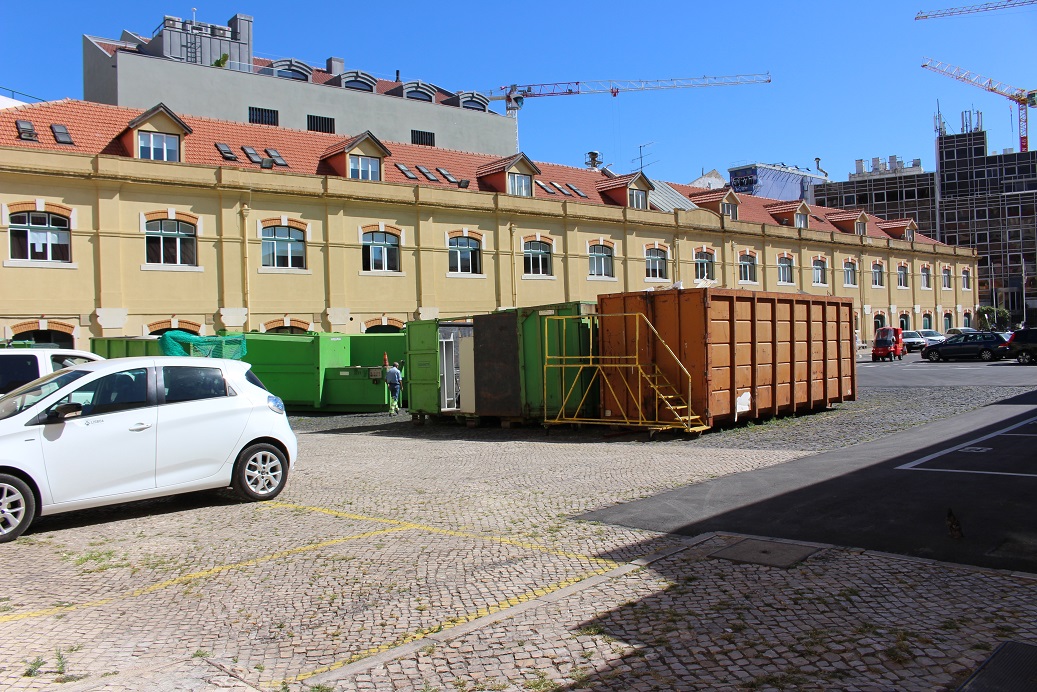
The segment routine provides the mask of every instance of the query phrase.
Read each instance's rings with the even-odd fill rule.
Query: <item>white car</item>
[[[0,394],[5,394],[44,375],[60,369],[92,361],[103,360],[101,356],[88,352],[71,349],[51,348],[21,348],[9,347],[0,350]]]
[[[245,363],[233,360],[180,357],[135,357],[92,362],[53,372],[0,398],[0,542],[12,541],[24,532],[37,516],[207,489],[232,487],[242,499],[257,501],[273,499],[282,491],[297,454],[297,442],[279,398],[269,393]]]

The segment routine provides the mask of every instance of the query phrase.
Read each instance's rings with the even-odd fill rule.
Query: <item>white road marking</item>
[[[897,470],[908,470],[929,471],[949,473],[975,473],[993,475],[1002,475],[1032,477],[1037,476],[1037,473],[1030,474],[972,470],[936,469],[917,468],[917,467],[934,459],[959,451],[966,451],[989,448],[976,448],[978,443],[1003,435],[1018,428],[1037,422],[1037,417],[1033,417],[1003,429],[972,440],[967,441],[944,450],[930,454],[920,459],[896,467]]]

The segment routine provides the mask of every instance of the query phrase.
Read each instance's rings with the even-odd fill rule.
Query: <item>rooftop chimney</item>
[[[333,76],[342,74],[344,71],[344,59],[337,57],[328,57],[326,64],[326,71]]]
[[[856,174],[864,174],[864,163],[863,159],[856,159],[855,164]]]
[[[588,168],[592,170],[597,170],[601,164],[600,153],[596,151],[589,151],[586,156],[587,156],[585,163]]]

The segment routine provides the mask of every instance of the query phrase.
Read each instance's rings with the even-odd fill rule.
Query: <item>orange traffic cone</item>
[[[383,365],[387,367],[388,367],[389,363],[388,359],[387,352],[383,352]]]

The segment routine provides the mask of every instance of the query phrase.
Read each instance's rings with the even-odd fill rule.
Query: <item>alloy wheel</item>
[[[244,468],[244,479],[249,488],[258,495],[266,495],[278,488],[284,471],[281,460],[269,451],[263,450],[252,455],[246,462]]]
[[[25,517],[26,511],[26,499],[16,487],[6,484],[0,484],[0,535],[12,532],[20,526]]]

